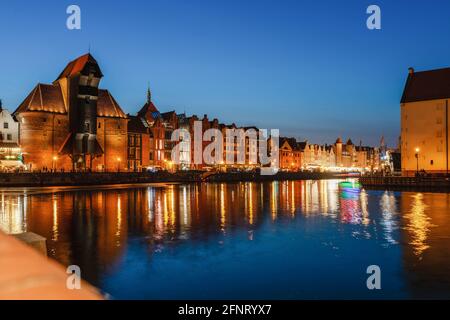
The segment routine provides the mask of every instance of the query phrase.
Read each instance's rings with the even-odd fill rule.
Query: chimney
[[[413,67],[409,67],[408,70],[410,75],[414,74],[414,68]]]

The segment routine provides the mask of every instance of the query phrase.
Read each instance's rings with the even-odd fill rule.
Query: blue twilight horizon
[[[145,103],[147,84],[151,87],[155,103],[161,111],[174,110],[200,116],[206,114],[223,122],[257,126],[261,128],[279,128],[282,134],[317,143],[332,143],[339,135],[345,140],[351,137],[355,144],[378,145],[382,135],[390,146],[396,146],[399,133],[399,103],[409,66],[419,71],[450,66],[450,42],[445,40],[450,33],[450,2],[441,0],[431,1],[379,1],[349,0],[345,1],[251,0],[209,0],[50,1],[12,2],[0,3],[0,97],[5,107],[13,111],[38,82],[51,83],[68,62],[90,50],[105,74],[100,87],[108,88],[126,112],[133,114]],[[374,3],[381,8],[382,30],[368,30],[366,26],[366,8]],[[66,25],[66,9],[71,3],[81,7],[81,30],[67,30]]]

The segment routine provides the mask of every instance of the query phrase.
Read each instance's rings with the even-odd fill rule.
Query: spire
[[[148,83],[147,96],[147,103],[150,103],[151,101],[151,92],[149,84]]]

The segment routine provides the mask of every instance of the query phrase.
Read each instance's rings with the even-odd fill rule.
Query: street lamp
[[[118,172],[120,172],[120,166],[121,158],[119,157],[117,158],[118,166]]]
[[[52,168],[53,166],[53,171],[56,171],[56,162],[58,159],[58,158],[55,154],[53,157],[53,163]]]
[[[419,171],[419,156],[420,148],[418,147],[416,147],[415,151],[416,163],[417,167],[416,170],[417,175]]]

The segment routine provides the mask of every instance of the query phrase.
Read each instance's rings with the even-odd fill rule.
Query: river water
[[[47,238],[48,254],[65,266],[76,265],[81,267],[82,277],[114,298],[125,299],[355,299],[450,298],[450,193],[440,193],[376,191],[360,189],[357,185],[343,184],[336,180],[256,183],[218,183],[133,186],[90,188],[0,189],[0,228],[8,233],[34,232]],[[380,266],[381,290],[367,289],[367,268],[372,265]]]

